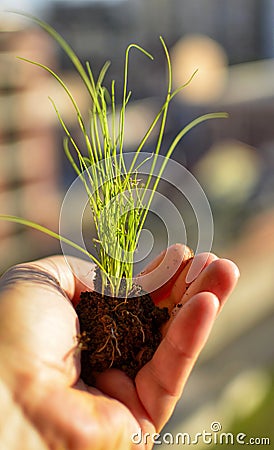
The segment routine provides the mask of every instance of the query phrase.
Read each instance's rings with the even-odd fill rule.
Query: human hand
[[[154,432],[159,432],[170,416],[182,392],[185,383],[200,352],[206,341],[218,312],[235,285],[238,277],[238,270],[232,262],[209,255],[197,255],[198,260],[203,261],[204,269],[189,287],[184,283],[189,266],[182,267],[171,280],[155,292],[153,298],[156,303],[183,304],[164,331],[165,335],[152,360],[139,371],[134,382],[119,370],[111,369],[99,375],[96,380],[96,388],[85,385],[80,378],[80,353],[77,349],[77,336],[80,332],[77,316],[72,305],[77,303],[80,293],[92,279],[94,266],[86,261],[70,258],[71,272],[64,257],[56,256],[12,267],[2,278],[0,284],[0,395],[1,399],[0,422],[0,448],[11,450],[28,450],[65,449],[69,450],[151,448],[151,439],[147,438],[147,444],[136,445],[130,437],[141,429],[143,434],[152,437]],[[154,277],[163,277],[163,268],[156,270],[160,261],[160,256],[147,269],[143,284],[153,283]],[[177,245],[168,248],[168,255],[171,259],[184,251],[184,246]]]

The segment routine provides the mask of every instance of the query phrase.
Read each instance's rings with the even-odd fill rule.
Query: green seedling
[[[115,83],[113,80],[108,88],[104,85],[105,77],[110,64],[106,62],[96,80],[89,63],[82,64],[70,45],[48,24],[32,16],[31,19],[49,34],[64,51],[82,80],[90,100],[90,114],[88,120],[85,120],[70,89],[55,71],[45,65],[21,57],[20,59],[40,67],[54,77],[66,93],[75,111],[75,118],[83,137],[85,148],[80,148],[62,117],[54,100],[50,98],[65,135],[63,144],[65,153],[77,175],[82,180],[87,194],[88,204],[91,210],[97,236],[93,241],[97,256],[92,254],[84,248],[55,232],[24,218],[14,216],[0,215],[0,219],[11,221],[34,228],[75,248],[95,262],[100,269],[102,284],[102,293],[107,292],[114,296],[118,296],[122,281],[125,280],[125,295],[131,290],[133,281],[134,255],[138,246],[138,242],[154,196],[166,166],[180,140],[195,126],[209,119],[224,118],[228,115],[222,112],[206,114],[194,119],[178,133],[165,153],[165,157],[157,173],[155,171],[157,160],[163,145],[167,116],[171,101],[190,83],[194,75],[182,87],[172,90],[172,70],[169,52],[164,40],[160,37],[161,44],[166,58],[168,76],[166,94],[162,104],[153,121],[148,126],[147,131],[134,152],[130,167],[126,167],[124,155],[124,140],[126,121],[126,110],[132,93],[128,91],[128,79],[129,57],[132,50],[136,50],[152,60],[153,56],[137,44],[131,44],[127,47],[125,55],[123,88],[118,125],[116,120],[118,108]],[[153,131],[157,131],[156,147],[150,158],[150,170],[145,180],[140,178],[140,164],[138,158]]]

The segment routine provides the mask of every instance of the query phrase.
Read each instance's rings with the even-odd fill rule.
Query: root
[[[118,341],[115,332],[116,328],[117,329],[115,322],[113,321],[115,326],[115,330],[111,327],[110,333],[102,347],[97,350],[96,349],[96,353],[101,353],[106,348],[109,343],[109,341],[112,347],[112,354],[110,363],[109,368],[111,368],[115,360],[115,352],[117,352],[119,356],[121,356],[121,352],[118,343]]]
[[[130,311],[124,310],[121,313],[122,317],[124,315],[123,313],[127,314],[125,315],[130,315],[139,323],[140,329],[142,336],[142,340],[144,344],[145,340],[145,334],[142,324],[141,320],[138,318],[139,317]]]

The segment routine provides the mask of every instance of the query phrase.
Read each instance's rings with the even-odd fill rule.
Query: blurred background
[[[54,79],[42,70],[15,58],[20,56],[38,61],[56,70],[69,85],[78,101],[81,110],[87,113],[90,106],[79,80],[66,57],[46,34],[28,20],[4,11],[16,9],[34,14],[47,21],[67,39],[82,61],[89,60],[94,73],[98,74],[104,62],[110,58],[112,64],[105,83],[115,78],[119,97],[122,87],[124,53],[128,43],[136,42],[151,52],[155,58],[153,63],[136,52],[130,61],[129,87],[133,92],[127,115],[125,143],[128,151],[134,151],[165,96],[167,66],[158,36],[163,35],[171,53],[175,88],[185,82],[198,67],[198,74],[172,105],[167,125],[165,149],[185,123],[203,113],[217,111],[228,111],[229,119],[206,122],[186,136],[175,150],[174,158],[190,170],[201,184],[210,202],[214,218],[215,230],[213,251],[220,256],[233,259],[240,267],[241,277],[238,287],[217,322],[209,342],[198,363],[172,418],[163,432],[187,432],[193,435],[203,430],[210,431],[211,422],[220,421],[224,431],[245,433],[249,437],[269,437],[273,443],[274,386],[274,175],[274,0],[104,0],[66,1],[2,0],[0,19],[0,213],[21,215],[57,231],[60,208],[64,194],[75,177],[63,154],[62,147],[63,135],[48,97],[54,98],[72,132],[76,132],[74,115],[64,94]],[[0,222],[0,235],[2,255],[0,265],[1,272],[12,264],[61,251],[58,242],[31,230],[12,224]],[[192,217],[186,219],[190,245],[195,246],[194,225]],[[163,443],[162,448],[179,448],[176,444]],[[153,137],[147,150],[153,150]]]

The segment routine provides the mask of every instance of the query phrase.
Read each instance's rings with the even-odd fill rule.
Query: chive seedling
[[[168,74],[167,92],[161,108],[145,134],[136,150],[130,167],[126,168],[124,157],[124,141],[126,108],[132,94],[127,90],[128,80],[129,54],[133,49],[138,50],[153,61],[153,56],[137,44],[131,44],[127,47],[125,55],[123,92],[120,111],[119,124],[116,130],[117,103],[114,80],[109,90],[103,83],[110,63],[106,61],[96,81],[88,61],[84,67],[71,47],[57,31],[44,21],[31,16],[30,18],[51,35],[68,56],[85,85],[91,103],[89,123],[86,123],[74,97],[69,88],[56,72],[43,64],[20,57],[19,59],[38,66],[51,74],[64,89],[74,109],[77,122],[84,139],[86,152],[80,148],[64,121],[54,100],[50,98],[60,123],[65,133],[64,150],[71,165],[84,184],[92,214],[97,235],[94,244],[97,251],[97,257],[75,243],[44,227],[22,218],[0,215],[1,219],[12,221],[35,228],[74,247],[94,261],[101,270],[102,284],[102,292],[108,291],[113,295],[118,295],[122,278],[126,279],[126,296],[132,287],[134,254],[153,198],[166,165],[179,141],[195,126],[207,120],[227,117],[226,113],[212,113],[203,115],[193,120],[178,133],[167,151],[159,172],[155,173],[156,162],[162,146],[169,106],[173,98],[190,83],[194,75],[180,88],[172,91],[172,69],[168,50],[163,38],[160,39],[166,58]],[[145,182],[140,183],[139,177],[138,156],[158,123],[159,129],[155,150],[151,157],[150,171]]]
[[[92,370],[101,371],[112,366],[121,368],[134,377],[139,368],[151,358],[161,339],[160,326],[167,320],[168,316],[165,311],[161,311],[153,332],[148,332],[146,327],[151,327],[151,306],[138,317],[140,304],[147,304],[148,299],[132,303],[129,309],[125,309],[134,289],[133,282],[134,257],[142,230],[160,181],[167,164],[180,140],[195,126],[207,120],[228,117],[224,112],[206,114],[194,119],[175,136],[163,159],[158,157],[162,149],[168,112],[171,101],[189,84],[195,74],[182,86],[173,91],[172,84],[172,70],[169,52],[164,39],[159,37],[165,55],[168,75],[166,94],[161,106],[135,151],[128,168],[125,160],[124,139],[126,123],[126,110],[132,93],[128,91],[128,80],[129,58],[131,51],[136,50],[153,61],[153,56],[138,44],[130,44],[126,50],[124,64],[124,77],[118,127],[116,121],[117,105],[115,81],[111,82],[109,90],[104,83],[110,63],[106,62],[96,80],[88,62],[84,65],[70,46],[58,32],[48,24],[30,15],[32,20],[48,33],[64,51],[82,80],[90,100],[90,116],[86,122],[75,99],[67,85],[57,73],[46,65],[20,57],[24,61],[35,65],[48,72],[61,85],[73,107],[77,124],[82,134],[85,149],[80,148],[65,122],[53,99],[50,99],[65,135],[63,143],[65,153],[74,170],[82,182],[86,191],[88,204],[91,210],[97,236],[93,241],[97,256],[69,239],[47,228],[23,218],[14,216],[0,215],[2,219],[28,226],[54,237],[78,250],[95,262],[99,270],[98,279],[102,296],[116,298],[111,308],[99,321],[103,335],[101,344],[91,348],[89,353],[82,352],[88,360],[86,365],[92,364],[93,356],[97,355],[97,361]],[[140,165],[139,157],[152,132],[158,129],[154,153],[149,157],[150,169],[145,179],[140,178]],[[85,312],[86,302],[80,323],[82,332],[82,348],[93,338],[94,330],[98,324],[98,318],[94,323],[90,323],[90,315]],[[129,362],[123,355],[128,353],[129,345],[126,339],[129,333],[125,327],[126,323],[128,328],[135,326],[137,330],[133,336],[133,347],[136,361],[132,364],[133,352],[128,356]],[[97,318],[96,305],[102,300],[95,299],[93,315]],[[91,378],[88,368],[85,378],[90,384]],[[152,336],[154,342],[148,341],[148,335]],[[126,301],[118,300],[122,296]],[[88,315],[89,323],[85,323]]]

